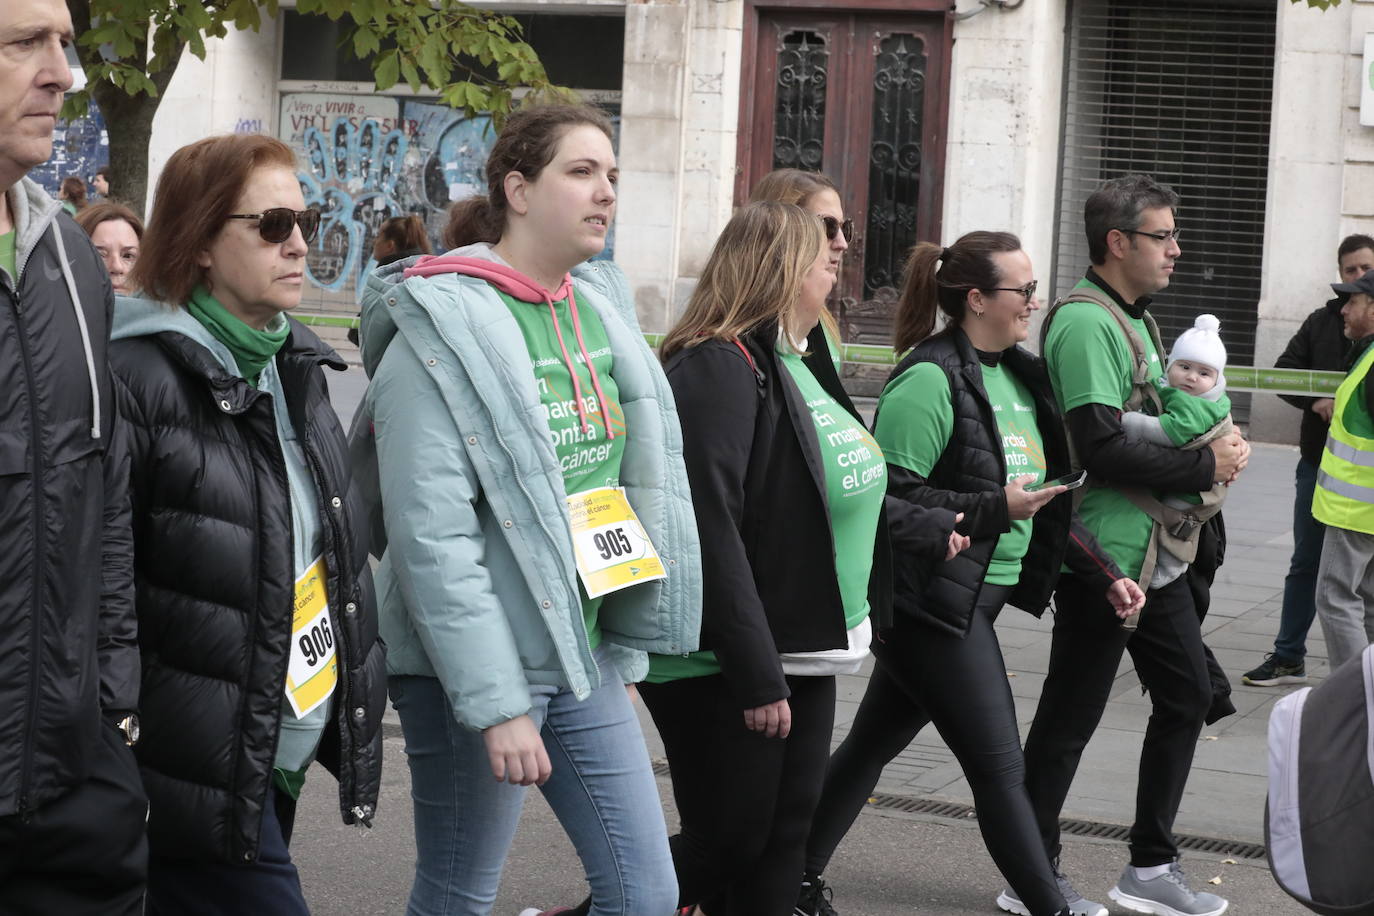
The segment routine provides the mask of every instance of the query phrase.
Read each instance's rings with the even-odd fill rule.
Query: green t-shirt
[[[500,293],[524,335],[551,440],[558,458],[567,494],[608,486],[619,486],[620,470],[624,452],[626,430],[608,337],[599,316],[590,308],[578,309],[585,344],[607,402],[614,438],[607,438],[601,407],[590,375],[577,344],[568,300],[554,302],[558,323],[576,369],[582,390],[582,403],[590,431],[583,431],[574,394],[573,385],[548,305],[522,302]],[[602,598],[590,599],[581,589],[583,613],[590,647],[595,649],[602,641],[597,616]]]
[[[927,478],[947,446],[953,430],[954,417],[948,380],[943,368],[933,363],[915,363],[887,386],[880,398],[876,436],[889,462]],[[1038,483],[1045,479],[1046,463],[1032,396],[1023,383],[1000,365],[982,367],[983,381],[998,424],[998,435],[1002,442],[1007,480],[1032,475]],[[1012,521],[1010,530],[999,537],[984,581],[994,585],[1014,585],[1019,580],[1022,560],[1028,548],[1032,529],[1031,520]]]
[[[7,272],[13,283],[17,286],[17,262],[16,235],[15,231],[11,231],[0,235],[0,267]]]
[[[1172,387],[1165,387],[1160,390],[1163,412],[1160,417],[1161,428],[1174,444],[1181,447],[1208,432],[1230,414],[1231,405],[1228,397],[1223,394],[1214,400],[1200,396],[1196,396]]]
[[[1130,345],[1113,315],[1095,303],[1070,303],[1056,313],[1045,341],[1044,352],[1055,394],[1063,414],[1087,404],[1100,404],[1120,410],[1130,398],[1135,365]],[[1136,578],[1140,572],[1154,522],[1116,490],[1106,487],[1089,488],[1078,510],[1080,518],[1127,577]],[[1165,389],[1164,366],[1142,319],[1129,319],[1142,338],[1152,368],[1151,380],[1157,390]],[[1101,290],[1096,285],[1085,279],[1076,286]]]
[[[884,456],[874,437],[823,388],[801,356],[787,352],[779,352],[780,360],[795,382],[811,414],[820,449],[826,488],[826,497],[835,548],[836,571],[847,628],[857,626],[869,613],[867,598],[878,519],[887,482]]]
[[[1374,439],[1374,417],[1370,416],[1367,406],[1366,386],[1371,382],[1367,372],[1345,402],[1341,417],[1342,423],[1348,432],[1361,438]],[[1365,351],[1352,355],[1351,372],[1361,371],[1362,363],[1369,359],[1369,347],[1366,343]]]

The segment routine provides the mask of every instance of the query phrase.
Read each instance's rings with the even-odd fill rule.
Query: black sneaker
[[[1300,660],[1291,664],[1271,652],[1259,666],[1243,675],[1242,680],[1245,685],[1267,687],[1291,684],[1303,684],[1307,681],[1304,662]]]
[[[793,911],[794,916],[840,916],[832,905],[833,892],[819,876],[806,878],[802,883],[796,905]]]

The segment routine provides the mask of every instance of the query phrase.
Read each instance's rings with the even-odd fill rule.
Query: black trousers
[[[102,724],[90,778],[55,800],[31,812],[26,824],[18,814],[0,818],[0,912],[9,916],[62,914],[66,916],[137,916],[143,912],[148,852],[146,833],[148,805],[135,757],[115,728]]]
[[[1178,855],[1171,832],[1212,695],[1198,614],[1185,576],[1162,588],[1149,591],[1137,631],[1122,630],[1105,597],[1085,587],[1076,577],[1064,576],[1055,594],[1056,611],[1048,673],[1026,745],[1027,782],[1045,846],[1052,858],[1060,849],[1058,819],[1085,747],[1096,728],[1110,696],[1123,649],[1128,650],[1140,680],[1153,702],[1140,757],[1135,817],[1129,839],[1132,866],[1147,867],[1172,862]]]
[[[638,689],[663,739],[670,767],[674,797],[681,819],[681,832],[670,839],[680,890],[680,907],[703,903],[711,916],[790,916],[801,881],[806,840],[823,782],[833,726],[836,692],[834,677],[788,676],[792,725],[788,739],[770,738],[745,728],[743,716],[721,674],[660,684],[644,684]]]
[[[1056,913],[1066,906],[1038,833],[1034,812],[1024,786],[1024,767],[1014,705],[994,623],[1010,589],[985,584],[965,638],[942,633],[905,619],[873,646],[878,661],[849,734],[831,758],[822,800],[816,814],[807,851],[807,872],[820,875],[875,787],[885,765],[898,755],[927,723],[933,721],[960,763],[974,793],[979,826],[990,854],[1020,899],[1037,916]]]
[[[294,823],[296,802],[273,785],[269,791],[263,814],[257,862],[245,864],[184,860],[154,854],[150,862],[147,916],[238,916],[243,913],[258,916],[309,916],[295,865],[291,861],[288,846]]]

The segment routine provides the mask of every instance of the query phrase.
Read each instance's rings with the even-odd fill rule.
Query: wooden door
[[[793,167],[823,172],[839,185],[845,208],[857,229],[832,303],[847,341],[880,344],[891,342],[892,308],[907,253],[917,240],[939,240],[950,48],[947,16],[942,13],[838,12],[794,9],[758,10],[750,57],[745,60],[738,201],[744,201],[752,184],[773,168]]]

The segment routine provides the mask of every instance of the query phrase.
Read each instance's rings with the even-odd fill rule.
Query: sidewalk
[[[1205,627],[1208,641],[1232,680],[1238,713],[1204,730],[1176,828],[1177,833],[1262,844],[1267,761],[1266,726],[1272,704],[1290,690],[1242,687],[1239,677],[1271,651],[1291,548],[1292,474],[1297,448],[1256,444],[1248,469],[1230,494],[1225,509],[1229,546]],[[835,904],[842,916],[950,916],[998,912],[992,901],[1003,883],[986,853],[974,819],[906,813],[869,806],[838,850],[827,877],[837,890]],[[376,828],[365,835],[338,823],[336,788],[319,767],[313,769],[301,802],[293,850],[315,916],[403,913],[414,861],[409,778],[397,717],[388,709],[383,791]],[[1063,816],[1110,826],[1129,824],[1134,806],[1137,761],[1149,708],[1126,658],[1101,725],[1086,752]],[[532,792],[507,866],[495,914],[511,916],[527,905],[576,904],[586,890],[577,857],[542,799]],[[973,799],[959,766],[931,727],[886,769],[877,791],[887,802],[935,798],[967,806]],[[1215,877],[1222,883],[1209,889],[1228,897],[1237,916],[1281,916],[1306,912],[1276,887],[1262,859],[1190,851],[1183,862],[1196,887]],[[1024,739],[1035,709],[1048,658],[1051,623],[1008,608],[998,624]],[[1127,856],[1120,840],[1065,836],[1064,863],[1084,894],[1103,903]],[[867,672],[841,679],[835,743],[845,736],[866,684]],[[334,401],[347,422],[366,382],[359,371],[329,378]],[[1309,684],[1326,674],[1325,648],[1318,624],[1309,638]],[[662,743],[640,707],[651,756],[662,761]],[[667,778],[658,780],[671,830],[677,825]]]

